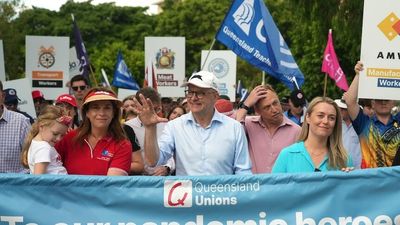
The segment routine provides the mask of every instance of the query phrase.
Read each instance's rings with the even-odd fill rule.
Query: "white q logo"
[[[262,35],[262,33],[261,32],[264,26],[264,25],[262,18],[258,23],[256,27],[256,35],[259,40],[264,43],[266,43],[266,37]]]

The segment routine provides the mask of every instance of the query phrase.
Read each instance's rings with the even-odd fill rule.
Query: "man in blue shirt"
[[[166,121],[166,119],[158,117],[154,111],[151,100],[147,99],[140,95],[141,104],[135,100],[137,113],[145,128],[145,141],[144,145],[145,157],[145,162],[151,166],[163,164],[173,155],[176,160],[176,175],[211,175],[234,174],[251,174],[251,163],[248,150],[246,137],[242,125],[238,122],[216,111],[214,105],[219,97],[217,83],[217,79],[212,73],[205,71],[201,71],[193,74],[183,86],[187,86],[186,95],[187,102],[190,108],[190,112],[176,119],[171,121],[165,126],[164,131],[158,142],[156,137],[157,129],[156,124],[160,122]]]
[[[20,156],[22,147],[25,139],[31,127],[28,118],[21,114],[16,112],[11,111],[6,108],[4,104],[4,99],[5,95],[3,91],[3,86],[0,80],[0,173],[23,173],[25,172],[20,161]]]
[[[291,92],[289,99],[289,110],[287,110],[284,114],[284,115],[298,125],[301,126],[304,120],[304,113],[306,110],[306,99],[304,93],[300,90],[295,90]]]
[[[25,116],[29,119],[31,125],[32,124],[34,123],[34,119],[27,113],[19,110],[18,106],[20,99],[18,98],[16,90],[12,88],[7,88],[9,89],[5,89],[4,92],[5,98],[4,103],[8,110],[12,111],[17,112]]]

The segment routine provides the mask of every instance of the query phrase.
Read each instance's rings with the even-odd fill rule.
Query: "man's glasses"
[[[197,91],[197,92],[195,91],[185,90],[185,95],[187,98],[191,98],[195,96],[198,96],[196,97],[200,99],[204,98],[204,97],[207,93],[208,92]]]
[[[82,91],[86,89],[88,87],[85,85],[83,86],[72,86],[71,88],[75,91],[81,90]]]

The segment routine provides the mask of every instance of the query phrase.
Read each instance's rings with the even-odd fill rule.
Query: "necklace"
[[[316,147],[310,146],[310,144],[305,142],[304,144],[307,151],[310,155],[312,157],[319,157],[325,155],[327,153],[328,149],[327,147]]]
[[[96,141],[97,141],[103,138],[102,136],[97,137],[92,134],[89,134],[89,138],[94,139]]]
[[[95,136],[91,134],[88,136],[88,140],[91,146],[96,146],[97,142],[101,139],[103,138],[101,137],[95,137]]]
[[[322,155],[325,155],[326,153],[326,151],[322,150],[324,151],[320,151],[319,153],[312,152],[314,151],[309,151],[310,154],[314,156],[318,157]]]

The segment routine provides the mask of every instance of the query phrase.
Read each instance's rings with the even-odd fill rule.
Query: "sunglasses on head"
[[[82,90],[82,91],[86,89],[88,87],[85,85],[83,86],[72,86],[71,88],[75,91]]]

